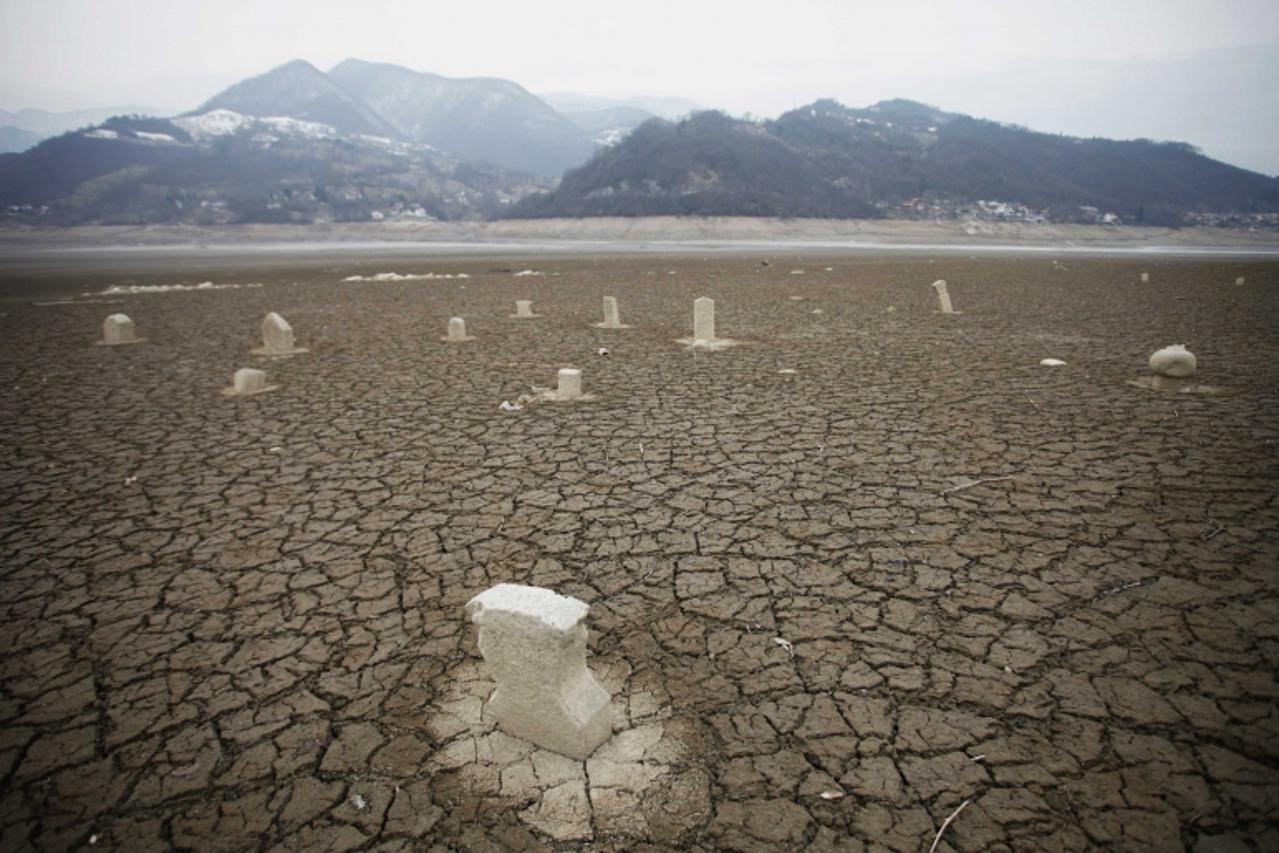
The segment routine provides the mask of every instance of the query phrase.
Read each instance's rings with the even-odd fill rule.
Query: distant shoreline
[[[166,253],[221,256],[232,251],[259,253],[313,251],[326,254],[335,251],[442,254],[585,254],[721,252],[930,252],[1136,254],[1279,256],[1279,233],[1198,227],[1181,229],[1116,226],[974,222],[927,222],[908,220],[835,220],[709,217],[622,218],[509,220],[489,222],[405,222],[269,225],[184,226],[180,225],[40,227],[0,226],[0,258],[93,254]]]

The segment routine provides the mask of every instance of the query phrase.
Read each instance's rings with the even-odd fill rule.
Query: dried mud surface
[[[261,282],[258,288],[0,303],[0,849],[550,849],[924,850],[959,805],[938,850],[1279,850],[1279,265],[1259,263],[876,259],[616,258],[438,260],[411,268],[377,264],[135,276],[134,283]],[[462,610],[469,597],[502,580],[543,585],[590,602],[590,664],[615,696],[620,733],[586,763],[565,760],[497,732],[482,710],[489,683]],[[1154,348],[1183,341],[1199,356],[1201,381],[1230,393],[1180,396],[1130,386]],[[581,367],[590,402],[498,410],[565,366]],[[248,355],[265,312],[283,313],[310,354],[272,361]],[[720,334],[745,342],[725,352],[684,351],[693,298],[716,298]],[[278,391],[235,401],[217,393],[238,366],[264,366]],[[127,277],[92,273],[73,279],[1,282],[3,292],[97,290]],[[129,313],[146,345],[94,347],[105,315]],[[467,279],[343,284],[343,276],[389,271],[469,274]],[[602,295],[617,295],[625,330],[599,330]],[[945,277],[959,316],[939,316],[929,283]],[[439,341],[450,315],[465,316],[473,343]],[[514,298],[533,298],[537,321],[508,320]]]

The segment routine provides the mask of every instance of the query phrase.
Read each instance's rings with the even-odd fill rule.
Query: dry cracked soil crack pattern
[[[0,849],[380,850],[475,849],[927,850],[948,814],[970,801],[941,839],[940,851],[1105,849],[1216,852],[1279,849],[1279,516],[1279,266],[1264,263],[832,258],[646,257],[437,260],[132,274],[130,283],[255,281],[261,288],[135,295],[43,306],[25,292],[92,291],[127,280],[117,271],[0,280],[0,429]],[[541,585],[590,602],[590,664],[615,696],[620,733],[585,764],[544,752],[497,731],[482,706],[490,689],[462,605],[502,581]],[[1130,386],[1153,348],[1187,342],[1219,396],[1159,392]],[[497,409],[568,365],[582,367],[591,402]],[[268,309],[287,317],[310,354],[266,361],[247,354]],[[745,343],[722,353],[683,350],[694,297],[716,298],[720,333]],[[147,344],[115,349],[91,345],[106,312],[128,312]],[[238,366],[263,366],[279,390],[238,401],[217,394]],[[389,270],[469,274],[466,279],[352,283],[341,278]],[[617,295],[627,330],[598,329],[602,295]],[[945,277],[961,316],[939,316],[929,283]],[[446,319],[464,315],[473,343],[441,343]],[[508,320],[514,298],[533,298],[539,320]]]

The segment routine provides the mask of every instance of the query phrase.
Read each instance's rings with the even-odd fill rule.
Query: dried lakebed
[[[217,268],[2,279],[0,349],[0,849],[226,849],[761,849],[927,850],[950,815],[937,850],[1279,849],[1279,264],[1229,261],[795,257],[643,257],[326,262],[250,272]],[[490,688],[463,605],[500,581],[546,586],[589,603],[590,668],[614,697],[619,734],[581,763],[503,735],[482,710]],[[1181,342],[1195,351],[1208,396],[1134,387],[1154,349]],[[722,353],[683,349],[697,296],[715,299],[717,334],[740,342]],[[575,366],[589,400],[498,409]],[[276,359],[253,356],[267,311],[286,317],[306,353]],[[275,391],[240,399],[220,394],[238,367],[262,367]],[[108,313],[128,314],[145,344],[94,346]],[[630,329],[596,328],[610,294]],[[470,342],[441,341],[451,316],[464,317]],[[939,314],[935,280],[946,279],[957,316]],[[204,283],[246,286],[146,292],[142,286]],[[515,299],[532,299],[538,318],[510,320]],[[386,272],[439,278],[342,282]]]

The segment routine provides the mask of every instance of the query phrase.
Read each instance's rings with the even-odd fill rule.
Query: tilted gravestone
[[[952,314],[956,313],[952,306],[945,280],[938,280],[931,285],[936,291],[938,296],[941,314]]]
[[[466,606],[466,613],[479,628],[479,648],[497,684],[487,706],[502,731],[541,747],[583,761],[612,735],[612,714],[608,692],[597,683],[586,665],[586,628],[584,621],[590,607],[582,601],[539,587],[502,583],[474,597]]]

